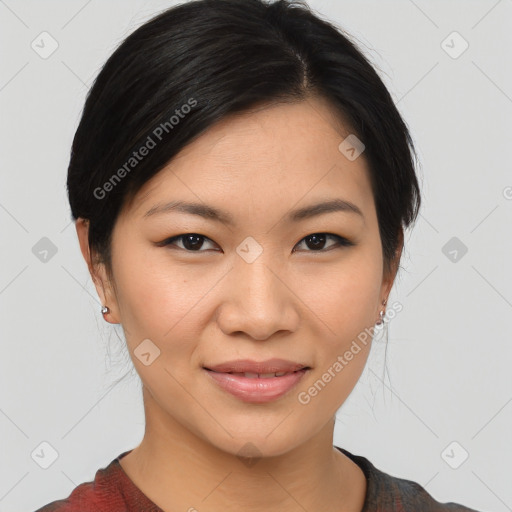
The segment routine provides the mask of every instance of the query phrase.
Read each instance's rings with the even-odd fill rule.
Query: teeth
[[[232,372],[233,375],[242,376],[248,378],[267,378],[278,377],[286,375],[289,372],[284,372],[270,373],[262,374],[247,372],[242,373]]]

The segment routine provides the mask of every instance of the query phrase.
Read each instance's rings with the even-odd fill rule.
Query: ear
[[[396,277],[399,266],[400,259],[403,247],[404,239],[403,230],[404,229],[400,228],[398,236],[398,242],[394,257],[389,269],[384,269],[382,285],[381,290],[381,303],[385,300],[387,301],[390,292]]]
[[[96,254],[90,250],[88,238],[89,230],[89,219],[77,218],[75,225],[82,254],[87,264],[89,271],[102,305],[108,306],[110,312],[104,315],[105,320],[111,323],[116,324],[120,323],[119,309],[113,285],[106,271],[105,264],[99,261]]]

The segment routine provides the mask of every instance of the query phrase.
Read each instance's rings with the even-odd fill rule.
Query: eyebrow
[[[172,212],[180,212],[195,215],[218,222],[224,225],[235,226],[234,218],[228,213],[211,206],[200,203],[188,202],[176,200],[163,204],[158,204],[149,209],[144,215],[144,219],[154,215]],[[364,216],[360,208],[351,202],[341,199],[332,199],[294,210],[285,215],[285,219],[289,222],[297,222],[324,214],[334,212],[344,212],[358,214],[364,221]]]

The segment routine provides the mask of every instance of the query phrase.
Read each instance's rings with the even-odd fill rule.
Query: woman
[[[133,32],[107,61],[91,89],[73,143],[68,179],[69,199],[81,250],[102,302],[105,321],[122,325],[131,357],[143,385],[146,431],[140,446],[119,455],[91,481],[79,485],[67,499],[50,503],[39,511],[231,511],[310,511],[473,510],[461,505],[439,503],[417,483],[388,475],[363,458],[333,445],[334,416],[358,382],[369,353],[374,325],[384,325],[389,294],[398,270],[405,231],[415,220],[421,203],[411,137],[386,88],[371,65],[345,35],[298,2],[250,0],[199,0],[168,9]]]

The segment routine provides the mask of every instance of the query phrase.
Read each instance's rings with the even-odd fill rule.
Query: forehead
[[[333,108],[325,101],[317,98],[297,103],[285,103],[257,108],[247,112],[230,116],[212,126],[177,155],[137,193],[130,210],[131,215],[141,217],[157,203],[179,200],[204,202],[237,215],[283,209],[308,204],[318,199],[343,198],[357,204],[362,209],[372,208],[373,201],[367,163],[364,154],[351,162],[340,150],[339,145],[351,132],[333,112]]]

